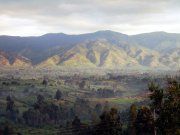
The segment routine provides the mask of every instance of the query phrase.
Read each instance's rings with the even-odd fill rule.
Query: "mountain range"
[[[99,31],[92,33],[83,34],[75,35],[69,35],[62,33],[51,33],[40,36],[23,37],[15,36],[0,36],[0,67],[11,67],[16,68],[21,67],[35,67],[39,68],[54,67],[68,67],[91,68],[99,68],[97,67],[108,69],[147,69],[180,70],[180,34],[161,32],[156,32],[133,35],[128,35],[112,31],[107,30],[103,31]]]

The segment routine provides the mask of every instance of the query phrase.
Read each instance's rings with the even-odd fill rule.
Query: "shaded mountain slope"
[[[42,36],[36,37],[26,37],[0,36],[0,66],[6,66],[19,67],[17,66],[26,67],[32,65],[36,67],[51,67],[55,66],[74,67],[95,67],[110,68],[114,69],[119,68],[134,68],[136,67],[140,69],[145,68],[171,69],[173,66],[173,69],[180,69],[180,60],[179,56],[180,52],[180,34],[174,34],[162,32],[158,32],[148,33],[130,36],[116,32],[110,31],[97,31],[99,32],[76,35],[67,35],[62,33],[52,34],[47,34]]]

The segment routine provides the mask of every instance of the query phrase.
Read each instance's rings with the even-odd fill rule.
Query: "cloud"
[[[2,20],[0,23],[0,34],[19,35],[39,35],[50,32],[80,33],[90,32],[99,30],[104,29],[108,29],[130,34],[160,30],[170,32],[179,32],[180,24],[180,14],[179,16],[180,8],[180,0],[5,0],[0,0],[0,19]],[[21,29],[21,31],[17,30]]]

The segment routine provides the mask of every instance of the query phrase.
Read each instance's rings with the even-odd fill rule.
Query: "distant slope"
[[[144,47],[145,47],[156,50],[160,51],[164,50],[163,51],[171,49],[178,47],[180,47],[180,34],[171,33],[161,32],[154,32],[150,33],[147,33],[131,36],[131,40]]]
[[[9,53],[9,54],[6,53],[2,51],[0,51],[0,66],[5,66],[5,67],[9,66],[14,67],[27,67],[32,66],[31,61],[30,59],[29,61],[29,59],[22,56]]]
[[[9,66],[10,65],[9,61],[7,57],[7,54],[1,51],[0,52],[0,64],[1,68],[3,66]]]
[[[115,69],[126,69],[130,68],[143,69],[172,69],[172,66],[175,70],[180,68],[180,34],[173,34],[162,32],[158,32],[148,33],[130,36],[116,32],[110,31],[97,31],[99,32],[76,35],[67,35],[62,33],[52,34],[47,34],[42,36],[36,37],[22,37],[4,36],[0,36],[0,66],[21,67],[35,66],[36,67],[56,67],[60,66],[65,67],[75,67],[98,68],[96,67]]]

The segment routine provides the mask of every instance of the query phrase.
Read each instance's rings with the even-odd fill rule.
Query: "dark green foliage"
[[[59,90],[57,90],[55,95],[55,99],[60,100],[62,97],[62,92]]]
[[[84,89],[85,85],[86,85],[86,81],[84,80],[79,83],[79,87],[80,89]]]
[[[151,84],[149,87],[149,89],[151,92],[150,98],[152,102],[151,107],[154,111],[154,117],[156,121],[156,123],[157,133],[162,134],[167,134],[169,135],[178,134],[180,127],[180,116],[179,118],[180,110],[180,85],[177,81],[172,79],[168,79],[167,83],[167,87],[163,89],[161,89],[157,86]]]
[[[15,122],[17,122],[18,114],[19,114],[19,110],[15,108],[15,106],[13,98],[11,96],[7,96],[6,101],[7,101],[6,110],[6,117],[11,120]]]
[[[37,97],[37,103],[41,104],[42,103],[44,102],[44,96],[39,94]]]
[[[160,111],[158,110],[161,109],[162,104],[163,100],[163,89],[159,88],[160,87],[152,82],[148,85],[148,86],[150,93],[151,91],[150,98],[152,102],[151,105],[152,109],[155,109],[156,112]]]
[[[27,125],[34,127],[40,127],[42,124],[43,123],[42,116],[39,110],[29,109],[29,110],[23,113],[23,117]]]
[[[136,125],[137,112],[137,108],[135,104],[132,104],[130,108],[130,112],[129,123],[129,128],[128,126],[129,134],[132,135],[136,135],[136,127],[135,123]]]
[[[95,111],[99,116],[102,112],[102,106],[99,102],[98,105],[97,103],[95,107]]]
[[[136,128],[136,134],[139,135],[153,135],[154,131],[154,121],[153,116],[150,109],[146,107],[142,107],[142,108],[138,110],[138,112],[137,117],[135,122]]]
[[[92,101],[88,96],[89,92],[82,89],[77,90],[76,87],[70,91],[64,91],[63,87],[68,88],[69,86],[64,86],[62,82],[61,91],[53,87],[53,89],[49,86],[46,88],[42,88],[42,84],[41,86],[36,85],[43,80],[41,80],[34,84],[35,87],[23,87],[23,89],[29,89],[22,94],[18,90],[20,98],[16,95],[14,95],[15,92],[10,89],[9,93],[15,96],[8,96],[4,102],[4,97],[0,99],[0,103],[4,104],[0,107],[0,120],[4,119],[8,120],[13,123],[13,125],[18,126],[13,129],[25,129],[37,131],[44,130],[53,134],[54,132],[57,133],[79,135],[122,135],[153,135],[157,132],[157,135],[178,135],[179,131],[179,113],[180,102],[179,81],[169,80],[166,88],[160,87],[153,83],[149,83],[150,99],[147,103],[147,99],[142,102],[138,102],[131,105],[130,109],[125,110],[121,109],[124,105],[118,105],[119,110],[112,108],[111,109],[112,105],[116,105],[106,98],[107,102],[104,103],[104,99]],[[6,134],[10,134],[11,127],[8,128],[0,125],[0,135],[1,135],[1,132],[6,132]],[[86,79],[82,79],[78,78],[80,79],[75,83],[77,86],[79,81],[88,80]],[[150,106],[139,108],[139,106],[148,105],[148,102]],[[25,100],[22,98],[30,98],[30,101]],[[53,99],[54,90],[56,90],[55,95]],[[50,96],[46,96],[48,92],[50,92]],[[95,82],[99,85],[102,84],[99,82]],[[25,84],[23,81],[19,84]],[[4,89],[9,86],[3,86]],[[36,96],[36,101],[33,100]],[[19,114],[18,112],[17,107],[19,108]],[[17,133],[22,130],[19,130],[15,133]],[[63,101],[62,98],[62,92],[63,94]],[[95,89],[93,92],[97,92]],[[117,99],[121,101],[121,98]],[[108,85],[107,81],[105,84]],[[109,89],[107,88],[101,88],[104,89]],[[4,93],[2,91],[2,96]],[[87,95],[83,94],[86,93]]]
[[[101,88],[97,90],[96,93],[97,97],[102,98],[106,98],[115,97],[116,93],[117,94],[114,90],[108,89],[101,89]]]
[[[42,84],[45,85],[45,88],[48,84],[48,79],[44,78]]]
[[[80,135],[81,131],[82,133],[81,128],[82,125],[80,120],[77,115],[76,117],[75,115],[75,117],[72,122],[73,132],[72,130],[73,134],[78,135]]]
[[[108,101],[106,101],[104,106],[103,111],[106,112],[110,111],[110,106]]]
[[[8,82],[2,82],[2,85],[9,86],[11,84]]]
[[[14,101],[11,96],[7,96],[6,100],[7,102],[6,112],[7,111],[13,111],[14,109]]]
[[[1,123],[0,126],[0,135],[15,135],[13,124],[7,121],[5,123]]]
[[[101,134],[102,135],[121,135],[122,133],[122,124],[120,120],[120,116],[117,109],[115,108],[110,108],[112,109],[108,112],[105,111],[100,117],[101,121],[97,126],[95,130],[95,133],[93,134],[97,135]]]
[[[169,82],[168,80],[168,85],[166,89],[166,93],[164,95],[164,99],[161,110],[157,119],[157,126],[159,130],[162,134],[177,134],[178,131],[179,133],[180,125],[180,116],[179,118],[180,110],[180,83],[174,80],[170,80]]]
[[[75,116],[74,121],[73,119],[72,125],[73,127],[79,129],[81,125],[81,122],[79,118],[77,117],[79,116]]]
[[[4,127],[3,134],[4,135],[13,135],[13,132],[11,128],[7,125]]]

